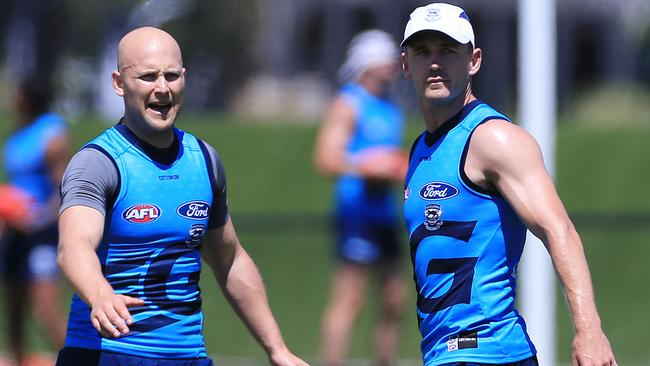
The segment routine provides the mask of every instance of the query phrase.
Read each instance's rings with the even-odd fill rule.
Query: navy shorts
[[[536,356],[520,361],[512,363],[500,364],[487,364],[481,363],[465,362],[461,362],[447,363],[439,366],[538,366],[538,361]]]
[[[55,222],[33,233],[25,234],[9,229],[4,232],[0,246],[0,272],[4,278],[16,282],[28,282],[42,280],[54,279],[58,277],[58,269],[56,261],[58,236],[57,224]]]
[[[89,349],[74,347],[65,347],[59,352],[55,366],[214,366],[213,362],[210,358],[188,359],[168,359],[150,358],[134,356],[124,354],[112,353]]]
[[[398,261],[400,257],[399,227],[396,223],[392,224],[367,222],[353,218],[337,217],[335,221],[337,237],[336,256],[344,261],[349,262],[367,265],[391,261]]]

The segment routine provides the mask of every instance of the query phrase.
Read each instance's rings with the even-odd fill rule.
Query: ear
[[[401,54],[401,60],[403,73],[406,79],[412,79],[412,73],[411,75],[408,59],[407,52],[405,49]]]
[[[121,75],[121,73],[117,71],[113,71],[111,75],[112,81],[112,86],[114,90],[114,91],[118,96],[123,97],[124,95],[124,90],[123,81]]]
[[[477,48],[473,49],[469,65],[469,75],[472,76],[476,75],[480,69],[482,60],[482,51],[480,48]]]

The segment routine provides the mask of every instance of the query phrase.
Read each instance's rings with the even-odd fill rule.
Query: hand
[[[283,350],[271,353],[269,356],[269,360],[273,366],[309,366],[309,364],[304,361],[291,353],[288,349],[284,348]]]
[[[601,366],[618,366],[614,356],[609,341],[600,328],[593,330],[581,331],[577,331],[572,344],[572,364],[575,366],[590,366],[594,365]]]
[[[404,179],[404,176],[401,171],[388,164],[375,164],[373,165],[367,165],[359,166],[357,169],[358,174],[367,180],[373,182],[378,183],[389,184],[393,182],[398,182]]]
[[[128,326],[133,323],[128,307],[144,305],[144,301],[140,299],[123,295],[116,294],[111,291],[105,295],[99,295],[92,304],[92,310],[90,315],[92,323],[96,330],[105,338],[116,338],[122,335],[128,334],[129,330]]]
[[[354,158],[353,163],[359,175],[370,181],[389,183],[396,182],[402,182],[405,178],[408,168],[408,154],[400,149],[388,148],[370,148],[360,153]]]
[[[25,234],[31,232],[31,227],[36,215],[33,210],[34,204],[34,199],[27,193],[23,190],[13,185],[0,184],[0,218],[9,226],[15,230]]]

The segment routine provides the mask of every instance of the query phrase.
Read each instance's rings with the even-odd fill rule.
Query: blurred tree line
[[[115,67],[115,48],[119,38],[129,30],[139,26],[152,25],[162,27],[177,38],[182,48],[187,69],[186,109],[197,111],[234,109],[239,112],[259,111],[259,115],[270,117],[286,116],[290,108],[308,110],[308,119],[316,116],[337,83],[336,72],[344,56],[347,43],[356,32],[371,27],[383,28],[399,40],[410,10],[429,1],[415,0],[331,0],[325,1],[303,0],[111,0],[0,0],[0,28],[3,42],[0,48],[0,65],[3,69],[2,80],[12,81],[27,73],[39,73],[45,81],[56,84],[58,107],[69,115],[98,110],[109,119],[117,118],[121,110],[121,101],[114,95],[109,82],[110,73]],[[650,2],[644,0],[557,0],[557,54],[558,104],[561,113],[580,101],[580,96],[597,93],[604,85],[607,90],[599,100],[610,101],[613,94],[639,106],[650,85]],[[468,0],[449,0],[464,7],[470,15],[475,26],[478,45],[484,49],[484,60],[481,72],[475,80],[475,88],[482,98],[510,113],[516,106],[517,82],[517,60],[517,0],[504,0],[497,2],[479,2]],[[412,86],[403,79],[396,88],[406,110],[415,110]],[[583,103],[590,110],[604,102]],[[624,102],[617,111],[630,110]],[[644,113],[632,112],[637,117]]]
[[[236,86],[255,67],[253,39],[256,31],[257,7],[254,0],[223,1],[201,0],[158,0],[136,1],[122,0],[100,1],[72,0],[1,0],[0,25],[4,39],[0,52],[5,68],[5,79],[15,80],[26,74],[37,73],[44,81],[62,85],[64,92],[76,93],[86,108],[98,102],[96,93],[92,92],[100,83],[110,88],[106,67],[115,67],[114,49],[119,38],[131,29],[146,25],[162,27],[176,37],[183,50],[185,64],[188,69],[188,84],[186,104],[193,109],[218,108],[226,104]],[[75,108],[85,108],[76,104]]]

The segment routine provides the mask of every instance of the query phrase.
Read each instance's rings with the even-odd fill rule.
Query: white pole
[[[556,35],[555,0],[519,0],[519,35],[519,117],[522,124],[537,140],[540,144],[549,173],[554,176],[555,165],[556,71]],[[520,269],[520,307],[528,326],[529,334],[538,351],[538,358],[541,366],[555,366],[555,275],[550,257],[540,240],[529,232]]]

